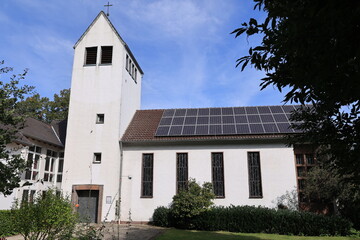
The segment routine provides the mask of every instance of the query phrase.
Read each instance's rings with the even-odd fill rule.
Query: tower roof
[[[134,61],[141,74],[144,74],[143,70],[141,68],[132,52],[129,47],[126,43],[122,38],[106,14],[102,11],[99,12],[99,13],[88,27],[86,30],[77,41],[74,46],[73,48],[76,48],[79,43],[81,42],[85,35],[89,32],[92,27],[100,17],[101,16],[103,16],[106,20],[111,28],[118,38],[121,43],[122,43],[129,54]]]

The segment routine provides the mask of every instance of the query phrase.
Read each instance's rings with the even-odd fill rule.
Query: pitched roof
[[[28,145],[33,145],[32,139],[40,141],[59,147],[63,148],[65,143],[64,132],[66,132],[66,126],[64,129],[64,122],[62,121],[52,124],[48,124],[33,118],[27,118],[25,122],[24,127],[18,132],[16,141],[23,144]],[[62,136],[63,143],[60,139],[59,136]]]
[[[200,111],[200,109],[157,109],[155,110],[140,110],[136,111],[135,115],[121,139],[122,142],[127,143],[139,143],[162,142],[195,141],[208,141],[229,140],[262,139],[281,139],[285,136],[294,132],[293,129],[289,130],[278,128],[276,132],[248,133],[239,133],[235,132],[231,134],[209,134],[209,133],[201,135],[202,134],[170,134],[160,135],[158,130],[162,128],[162,124],[167,121],[163,118],[168,118],[168,112],[188,112]],[[253,118],[247,117],[248,125],[255,124],[257,122],[251,122]],[[209,112],[221,110],[224,108],[208,108]],[[281,107],[283,106],[271,106],[269,110]],[[173,114],[172,123],[176,117],[176,113]],[[169,130],[172,127],[170,122],[170,126],[166,126]],[[270,106],[261,106],[262,109]],[[289,112],[284,112],[283,115],[289,114]],[[293,110],[298,106],[292,106]],[[289,121],[288,116],[285,121]],[[221,122],[219,125],[224,126]],[[256,107],[248,107],[249,109]],[[288,106],[287,109],[292,108]],[[187,125],[185,122],[183,126]],[[256,115],[255,113],[250,115]],[[237,123],[233,123],[234,126]]]
[[[95,18],[85,31],[77,41],[75,44],[73,48],[76,48],[79,43],[89,31],[91,28],[93,26],[100,16],[103,16],[107,21],[114,32],[117,36],[120,41],[124,46],[133,60],[139,70],[141,74],[144,74],[143,70],[141,68],[132,52],[127,44],[122,38],[106,14],[102,11],[100,11],[100,12]]]

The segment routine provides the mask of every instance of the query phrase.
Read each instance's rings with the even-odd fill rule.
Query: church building
[[[299,146],[287,146],[283,137],[296,133],[290,126],[289,116],[298,106],[289,105],[269,106],[140,110],[141,86],[144,73],[129,47],[121,37],[104,12],[100,12],[74,46],[74,56],[69,113],[66,130],[66,139],[53,145],[54,163],[57,167],[61,158],[61,181],[56,185],[55,177],[52,183],[70,196],[80,215],[87,218],[92,222],[100,222],[104,221],[145,223],[150,221],[154,210],[160,206],[169,206],[174,195],[186,186],[188,179],[195,179],[198,183],[211,182],[216,196],[214,203],[221,206],[238,205],[248,205],[276,207],[276,199],[288,191],[296,190],[301,198],[304,174],[315,162],[311,149]],[[56,131],[60,127],[55,127],[52,134],[65,136],[64,131]],[[35,145],[21,143],[29,149],[34,150]],[[39,175],[41,179],[48,172],[44,170]],[[20,197],[21,188],[15,196]],[[39,145],[47,143],[39,140]],[[58,174],[55,169],[53,174]]]

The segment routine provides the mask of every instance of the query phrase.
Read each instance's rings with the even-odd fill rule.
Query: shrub
[[[36,197],[32,203],[24,202],[18,203],[13,207],[17,211],[12,210],[12,218],[15,230],[19,233],[26,239],[32,240],[41,239],[70,239],[77,222],[77,216],[73,211],[70,200],[62,195],[57,195],[55,191],[49,189],[45,195]]]
[[[216,231],[221,230],[235,232],[248,232],[257,233],[261,232],[268,233],[273,233],[291,235],[306,235],[310,236],[329,235],[349,235],[352,224],[348,221],[339,217],[330,217],[307,212],[301,212],[295,211],[270,209],[261,207],[245,206],[232,206],[230,207],[215,207],[208,211],[202,213],[193,219],[191,224],[193,225],[195,229]]]
[[[165,227],[169,227],[170,225],[170,209],[162,206],[156,208],[153,214],[152,220],[153,218],[153,224],[157,226]]]
[[[213,231],[221,231],[256,233],[272,233],[288,235],[305,235],[309,236],[332,235],[346,235],[350,234],[351,222],[340,217],[319,215],[308,212],[302,212],[286,210],[278,210],[260,207],[248,206],[232,206],[228,207],[214,207],[202,212],[197,215],[187,219],[188,221],[187,225],[181,225],[181,227],[189,228],[198,230]],[[171,217],[172,211],[166,220],[171,224],[167,225],[177,227],[179,224],[176,218]],[[162,207],[164,212],[169,209]],[[176,221],[171,223],[171,220]]]
[[[213,203],[212,200],[215,196],[212,190],[212,184],[207,182],[202,185],[202,187],[196,183],[195,179],[189,179],[187,187],[188,188],[181,191],[173,197],[173,201],[170,208],[170,213],[171,217],[174,222],[175,226],[181,228],[192,228],[192,224],[191,220],[195,217],[208,210]]]
[[[14,229],[11,219],[11,211],[9,210],[0,210],[0,237],[15,235],[16,233],[16,231]]]

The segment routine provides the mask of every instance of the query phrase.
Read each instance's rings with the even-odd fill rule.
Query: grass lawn
[[[162,235],[155,239],[158,240],[323,240],[321,239],[328,240],[349,240],[360,239],[360,238],[356,237],[312,237],[294,236],[280,235],[274,234],[252,233],[241,233],[221,232],[193,231],[187,230],[169,229]]]

